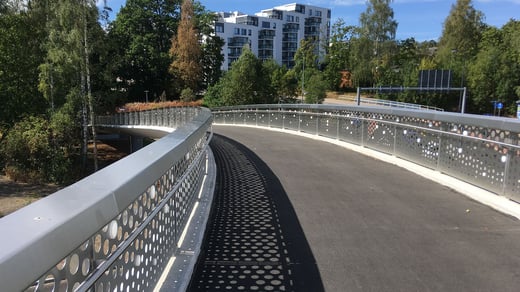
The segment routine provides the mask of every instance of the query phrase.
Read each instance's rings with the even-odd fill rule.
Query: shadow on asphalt
[[[314,257],[289,199],[279,180],[267,165],[253,152],[242,144],[220,135],[215,135],[211,143],[217,166],[217,181],[213,206],[203,248],[188,290],[189,291],[325,291]]]

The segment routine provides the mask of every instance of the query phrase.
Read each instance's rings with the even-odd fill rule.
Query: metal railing
[[[502,119],[490,117],[430,111],[354,106],[299,105],[255,105],[249,106],[218,108],[213,110],[214,123],[221,124],[250,125],[283,129],[302,132],[343,141],[369,148],[399,157],[457,178],[497,194],[503,195],[515,201],[520,201],[520,121],[513,119]]]
[[[380,99],[368,98],[347,97],[343,100],[348,100],[354,102],[359,102],[360,105],[369,105],[384,106],[400,108],[406,109],[423,110],[444,111],[444,109],[436,107],[425,105],[415,104],[395,101],[385,100]]]
[[[213,193],[213,189],[204,191],[211,153],[207,149],[211,134],[212,115],[209,110],[198,108],[176,108],[133,113],[124,113],[109,117],[100,118],[97,122],[106,126],[121,125],[150,125],[168,127],[175,130],[161,139],[80,181],[9,215],[0,220],[0,282],[2,291],[148,291],[154,289],[170,258],[178,251],[179,243],[191,212],[199,202],[202,192]]]

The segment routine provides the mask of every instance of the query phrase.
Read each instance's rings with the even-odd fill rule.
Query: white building
[[[238,59],[242,52],[242,48],[247,44],[255,55],[261,59],[273,59],[291,69],[294,65],[294,56],[303,38],[313,38],[318,44],[316,51],[320,61],[324,58],[325,53],[323,44],[329,43],[330,29],[331,9],[294,3],[263,10],[254,15],[250,15],[239,12],[218,12],[218,19],[215,23],[215,33],[225,41],[222,51],[225,60],[222,66],[222,70],[228,70],[233,62]]]

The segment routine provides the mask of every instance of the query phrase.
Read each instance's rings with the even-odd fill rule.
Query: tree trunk
[[[92,134],[93,144],[94,171],[98,171],[97,143],[97,136],[95,126],[95,115],[94,110],[93,99],[91,89],[91,84],[89,62],[88,37],[87,22],[87,4],[85,1],[84,12],[85,12],[84,19],[84,43],[85,65],[86,80],[87,94],[87,98],[90,122]]]

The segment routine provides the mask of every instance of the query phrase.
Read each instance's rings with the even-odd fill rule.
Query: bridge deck
[[[467,198],[449,189],[402,169],[330,144],[287,134],[257,129],[214,126],[216,135],[212,143],[218,170],[215,204],[205,248],[191,284],[191,291],[267,291],[516,291],[520,285],[520,223],[516,219],[506,216]]]

